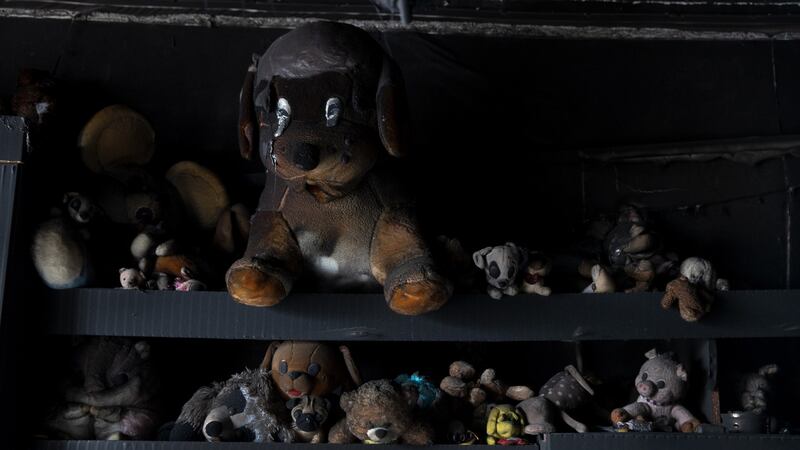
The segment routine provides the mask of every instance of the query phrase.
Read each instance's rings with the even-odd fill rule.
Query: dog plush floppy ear
[[[269,370],[272,365],[272,360],[275,353],[280,344],[281,343],[277,341],[272,341],[266,351],[260,367]]]
[[[486,256],[492,249],[492,247],[487,247],[473,253],[473,259],[476,266],[480,269],[484,269],[486,266]]]
[[[243,158],[249,160],[253,160],[253,155],[258,153],[258,146],[259,142],[258,137],[259,130],[254,105],[253,97],[255,76],[257,69],[257,56],[253,55],[253,62],[248,68],[242,88],[240,92],[239,107],[239,128],[238,137],[240,152]]]
[[[409,147],[408,136],[409,117],[402,77],[395,63],[388,58],[384,58],[381,74],[378,85],[376,98],[378,129],[381,140],[388,153],[396,157],[405,156]]]

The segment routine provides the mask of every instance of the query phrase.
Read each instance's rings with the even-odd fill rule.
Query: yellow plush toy
[[[523,416],[514,406],[506,404],[492,406],[489,412],[486,428],[487,440],[487,445],[521,445],[526,443],[521,437],[525,425]]]

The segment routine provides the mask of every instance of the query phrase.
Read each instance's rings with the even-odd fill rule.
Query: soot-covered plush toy
[[[97,217],[101,211],[93,201],[84,195],[74,192],[64,194],[62,208],[57,211],[54,217],[38,226],[34,233],[31,251],[34,265],[44,283],[49,287],[55,289],[66,289],[84,286],[91,282],[94,275],[94,270],[88,244],[90,237],[89,226]]]
[[[323,397],[333,393],[340,393],[361,384],[360,376],[348,348],[341,345],[338,350],[328,344],[310,341],[286,341],[271,343],[266,352],[261,367],[270,370],[270,375],[283,399],[297,399],[307,395]]]
[[[757,373],[752,373],[745,375],[741,381],[741,404],[744,411],[751,411],[757,414],[761,414],[769,411],[769,404],[772,399],[773,391],[773,376],[779,371],[779,367],[775,364],[768,364],[760,368]]]
[[[183,407],[180,415],[169,433],[169,439],[175,441],[200,440],[204,439],[212,442],[229,441],[262,442],[292,442],[295,436],[290,427],[287,411],[266,369],[244,370],[223,382],[199,389]]]
[[[615,409],[611,414],[611,422],[615,425],[639,418],[654,422],[654,428],[664,431],[669,431],[673,428],[683,432],[694,432],[701,423],[684,407],[677,403],[684,395],[688,387],[688,375],[682,365],[674,361],[670,354],[657,354],[654,349],[646,353],[647,360],[641,367],[635,382],[636,389],[639,394],[637,401],[621,408]]]
[[[400,314],[416,315],[440,308],[451,295],[451,286],[435,266],[430,251],[421,236],[408,201],[383,165],[384,153],[399,157],[408,151],[405,100],[397,67],[365,31],[346,24],[319,22],[299,27],[276,40],[248,70],[240,100],[240,151],[246,159],[260,158],[267,171],[267,181],[257,210],[251,221],[250,237],[244,256],[232,265],[225,276],[229,293],[239,302],[255,306],[273,306],[287,296],[302,272],[321,289],[375,289],[382,285],[389,307]]]
[[[329,443],[352,443],[358,441],[374,444],[389,444],[394,443],[414,445],[429,445],[433,443],[434,432],[429,425],[415,416],[412,407],[401,391],[390,380],[375,380],[363,384],[357,390],[343,394],[340,400],[340,405],[347,417],[334,425],[329,434]]]
[[[527,266],[528,256],[527,251],[513,243],[509,242],[503,245],[491,247],[487,247],[477,251],[473,255],[473,259],[476,266],[485,272],[486,276],[488,294],[495,299],[500,299],[504,295],[513,296],[518,294],[520,289],[520,280]]]
[[[661,304],[664,309],[670,309],[677,303],[680,314],[683,319],[689,322],[697,321],[709,312],[714,299],[714,292],[718,290],[728,290],[728,280],[717,278],[716,273],[709,261],[698,257],[689,257],[680,265],[680,276],[667,284]]]
[[[131,340],[119,338],[95,337],[85,341],[76,348],[72,378],[64,391],[64,401],[52,411],[46,422],[47,433],[54,437],[73,439],[152,439],[159,421],[157,397],[160,383],[150,359],[150,346],[144,341],[135,342]]]
[[[527,424],[524,430],[525,434],[532,435],[555,432],[559,418],[577,432],[587,432],[587,426],[571,417],[569,413],[577,410],[589,404],[594,393],[591,387],[576,368],[568,365],[563,371],[556,374],[543,385],[538,396],[530,398],[521,402],[517,406],[525,415]]]
[[[300,399],[289,400],[291,403],[286,406],[291,406],[292,428],[294,435],[296,441],[308,443],[324,443],[328,437],[324,427],[331,410],[331,404],[329,400],[321,397],[305,395]]]

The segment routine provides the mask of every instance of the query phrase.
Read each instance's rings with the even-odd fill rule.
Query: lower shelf
[[[540,441],[540,450],[639,450],[745,450],[797,450],[800,446],[800,435],[791,435],[731,434],[660,433],[556,433],[547,436]]]
[[[542,450],[716,450],[797,450],[800,446],[800,435],[713,434],[649,433],[557,433],[544,437],[537,446]],[[245,443],[171,442],[138,441],[40,441],[34,444],[33,450],[214,450],[250,450],[264,448],[265,444]],[[319,449],[319,444],[267,444],[273,447],[280,447],[286,450],[306,450]],[[407,450],[414,447],[399,445],[383,445],[383,450]],[[464,447],[455,445],[436,445],[436,450],[456,450]],[[355,447],[363,448],[361,444],[334,446],[340,450],[351,450]],[[535,444],[524,448],[537,449]]]

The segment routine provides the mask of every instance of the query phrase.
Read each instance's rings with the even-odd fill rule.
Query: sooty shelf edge
[[[270,340],[281,339],[348,341],[360,340],[381,341],[499,341],[587,340],[693,338],[777,337],[800,336],[800,290],[734,291],[719,294],[712,310],[701,322],[687,323],[680,318],[677,310],[664,311],[660,306],[661,293],[629,294],[557,294],[549,297],[519,296],[494,300],[485,295],[456,295],[440,311],[416,317],[401,316],[390,311],[381,294],[294,294],[275,307],[257,308],[237,304],[224,292],[141,291],[116,289],[74,289],[48,292],[38,305],[46,311],[46,332],[58,335],[93,335]]]

